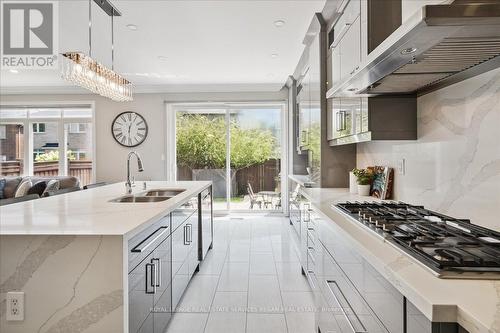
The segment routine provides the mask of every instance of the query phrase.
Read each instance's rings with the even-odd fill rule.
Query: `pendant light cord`
[[[89,0],[89,57],[92,57],[92,13],[91,9],[92,9],[91,5],[91,1],[93,0]]]
[[[111,58],[112,62],[111,65],[111,69],[114,70],[114,10],[112,7],[111,12]]]

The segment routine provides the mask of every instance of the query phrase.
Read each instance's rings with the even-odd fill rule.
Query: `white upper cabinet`
[[[336,23],[334,27],[331,59],[332,63],[332,86],[334,86],[347,78],[354,73],[361,60],[361,0],[346,0],[341,6],[342,14]]]
[[[350,75],[354,74],[357,69],[359,69],[359,65],[361,60],[361,34],[360,17],[358,16],[351,25],[344,37],[339,44],[340,48],[341,77],[341,81],[349,77]]]

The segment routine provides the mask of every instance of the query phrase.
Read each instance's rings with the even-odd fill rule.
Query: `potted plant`
[[[360,169],[354,168],[353,172],[357,179],[358,187],[358,194],[362,196],[369,196],[370,194],[371,183],[373,179],[374,175],[372,170],[368,169]]]

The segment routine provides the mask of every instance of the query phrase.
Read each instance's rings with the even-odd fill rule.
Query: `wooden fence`
[[[80,181],[80,186],[83,186],[92,183],[92,161],[74,160],[76,161],[68,161],[69,168],[68,172],[68,176],[72,176],[77,177]],[[43,177],[51,177],[59,175],[59,166],[58,161],[51,161],[49,162],[34,162],[33,172],[34,176]],[[19,176],[22,172],[23,166],[21,161],[8,161],[4,162],[0,162],[0,174],[3,176]]]
[[[246,195],[247,193],[246,184],[250,183],[254,192],[256,193],[262,191],[275,191],[279,184],[280,164],[281,163],[280,159],[270,159],[261,164],[257,164],[241,169],[237,170],[235,178],[236,183],[237,195]],[[193,180],[192,170],[188,167],[177,167],[177,178],[180,180]]]

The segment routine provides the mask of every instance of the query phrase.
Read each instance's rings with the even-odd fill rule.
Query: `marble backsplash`
[[[500,231],[500,68],[454,85],[423,96],[418,99],[418,141],[398,141],[370,142],[357,145],[357,167],[365,167],[369,165],[386,165],[395,168],[394,199],[414,204],[422,204],[429,208],[455,217],[471,219],[473,223]],[[398,174],[397,166],[400,159],[405,159],[405,175]]]

